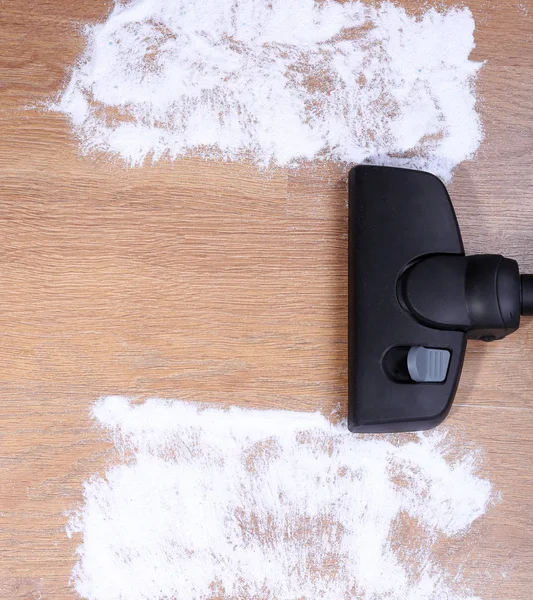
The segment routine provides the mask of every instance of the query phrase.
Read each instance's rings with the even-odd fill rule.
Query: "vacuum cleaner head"
[[[448,415],[459,381],[468,338],[490,341],[500,339],[518,328],[521,314],[533,314],[533,276],[520,276],[516,261],[497,255],[465,256],[461,235],[447,190],[441,181],[430,173],[389,167],[357,166],[349,174],[349,429],[354,432],[391,432],[425,430],[437,425]]]

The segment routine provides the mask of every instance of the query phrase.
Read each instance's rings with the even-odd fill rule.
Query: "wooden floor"
[[[76,597],[68,585],[77,542],[65,537],[66,512],[80,502],[82,480],[104,466],[106,448],[87,416],[90,404],[103,394],[152,395],[259,407],[330,411],[339,403],[346,412],[347,356],[347,239],[346,170],[336,166],[307,166],[295,172],[260,173],[252,166],[186,160],[133,170],[81,156],[63,116],[27,109],[58,91],[83,47],[78,24],[105,18],[111,4],[100,0],[3,0],[0,9],[0,599],[66,600]],[[471,343],[455,406],[448,421],[463,441],[484,450],[483,471],[502,494],[502,501],[474,526],[467,540],[452,540],[441,552],[452,573],[463,562],[465,578],[483,600],[531,600],[533,584],[533,323],[531,319],[510,339],[490,345]],[[475,59],[489,59],[479,75],[478,93],[487,135],[477,158],[458,168],[451,190],[468,252],[500,252],[518,260],[523,270],[533,272],[533,0],[507,2],[469,0],[477,23]]]

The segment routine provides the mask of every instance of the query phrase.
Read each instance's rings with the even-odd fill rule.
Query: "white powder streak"
[[[473,156],[482,140],[481,122],[475,108],[474,78],[481,64],[467,59],[474,46],[474,20],[468,8],[455,8],[440,12],[430,8],[419,19],[389,2],[368,6],[358,1],[342,3],[332,0],[137,0],[125,4],[117,3],[105,22],[86,28],[87,48],[73,72],[68,86],[54,107],[69,116],[85,152],[102,151],[122,158],[129,165],[141,165],[148,157],[155,161],[195,153],[207,158],[252,159],[264,167],[270,164],[293,165],[299,160],[328,159],[350,164],[364,162],[401,165],[430,170],[448,181],[455,165]]]
[[[123,461],[110,467],[104,477],[94,477],[84,485],[84,506],[71,518],[70,531],[84,536],[73,578],[78,593],[89,600],[200,600],[204,599],[307,600],[473,600],[473,596],[457,590],[447,581],[444,567],[433,560],[430,547],[439,537],[465,535],[471,523],[485,512],[491,500],[491,483],[478,477],[473,454],[451,459],[444,434],[409,436],[354,436],[342,425],[333,425],[319,414],[278,411],[223,410],[189,403],[152,400],[136,407],[120,396],[99,400],[93,411],[98,423],[112,433]],[[416,534],[417,545],[405,558],[409,538]],[[409,519],[403,538],[399,528],[405,519]]]

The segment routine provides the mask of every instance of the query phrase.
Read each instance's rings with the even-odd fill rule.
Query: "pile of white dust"
[[[474,600],[468,592],[457,590],[457,580],[432,556],[432,544],[447,537],[465,536],[470,525],[485,512],[491,501],[491,484],[476,474],[476,459],[471,453],[453,457],[442,433],[406,437],[354,436],[342,425],[333,425],[319,414],[278,411],[227,410],[181,402],[152,400],[137,406],[120,397],[108,397],[95,404],[94,414],[99,424],[113,434],[120,459],[101,477],[94,477],[84,485],[84,503],[71,519],[69,533],[83,535],[73,579],[78,594],[89,600],[252,600]]]
[[[69,115],[84,151],[102,151],[122,158],[128,165],[140,165],[145,161],[194,154],[209,158],[253,160],[261,165],[293,165],[302,160],[325,159],[351,164],[365,162],[408,166],[429,170],[448,181],[456,164],[473,156],[483,138],[480,118],[476,111],[475,77],[481,64],[468,59],[474,44],[474,20],[468,8],[432,9],[414,16],[390,2],[367,5],[359,1],[311,0],[138,0],[116,4],[105,22],[85,28],[87,46],[54,108]]]

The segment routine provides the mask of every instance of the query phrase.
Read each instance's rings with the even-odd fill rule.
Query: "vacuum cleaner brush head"
[[[389,167],[357,166],[349,174],[349,407],[348,426],[353,432],[391,432],[425,430],[437,425],[448,415],[459,381],[468,338],[489,341],[500,339],[519,328],[520,314],[533,314],[533,277],[526,275],[520,276],[516,261],[497,255],[465,256],[460,230],[447,190],[441,181],[430,173]]]

